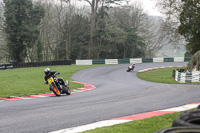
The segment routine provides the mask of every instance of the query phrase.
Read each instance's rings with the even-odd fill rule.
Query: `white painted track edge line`
[[[104,127],[106,126],[110,126],[123,123],[129,122],[132,120],[104,120],[106,121],[101,121],[86,125],[75,127],[65,129],[57,131],[49,132],[52,133],[76,133],[85,131],[94,129]]]

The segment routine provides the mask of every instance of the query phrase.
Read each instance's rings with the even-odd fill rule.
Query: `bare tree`
[[[127,29],[132,30],[133,33],[131,34],[136,34],[136,36],[134,37],[132,37],[134,42],[124,42],[120,43],[123,45],[123,58],[127,58],[128,56],[128,50],[130,50],[129,53],[130,53],[130,57],[134,57],[136,54],[138,50],[135,48],[137,47],[141,49],[143,49],[139,44],[139,40],[142,40],[138,37],[140,36],[141,37],[140,31],[142,31],[143,25],[144,27],[143,22],[146,16],[146,15],[143,11],[143,10],[140,5],[140,3],[135,3],[132,5],[127,5],[119,7],[113,8],[111,12],[110,13],[110,18],[111,16],[113,23],[114,21],[117,25],[121,25],[122,27],[121,31],[122,30],[124,30],[123,27]],[[125,41],[125,39],[128,37],[123,37]],[[122,31],[121,33],[123,33]],[[122,36],[121,34],[120,36]]]
[[[103,5],[105,2],[106,6],[109,6],[110,3],[115,4],[119,4],[117,3],[124,0],[111,0],[113,1],[107,0],[83,0],[84,1],[88,3],[89,4],[91,9],[90,18],[90,43],[88,49],[88,59],[91,59],[89,58],[94,57],[94,53],[92,51],[94,48],[94,36],[96,29],[96,18],[98,9],[101,3]],[[80,0],[81,2],[82,0]]]
[[[95,29],[96,17],[97,12],[100,0],[86,0],[84,1],[88,2],[91,8],[91,12],[90,23],[90,42],[88,52],[88,59],[90,59],[92,55],[91,54],[92,48],[94,44],[93,45],[94,41],[93,41]]]
[[[44,60],[58,60],[59,58],[59,50],[58,48],[61,41],[61,37],[64,29],[63,28],[64,22],[66,18],[66,10],[67,8],[65,3],[61,1],[62,2],[59,2],[55,3],[55,1],[43,0],[39,0],[39,2],[44,6],[46,13],[45,11],[45,16],[42,21],[40,25],[40,35],[42,42],[44,50],[43,52]]]
[[[166,37],[169,38],[168,41],[168,43],[177,48],[178,47],[185,45],[185,41],[184,37],[179,34],[177,30],[177,29],[180,24],[179,17],[182,10],[182,7],[183,5],[181,0],[169,0],[165,1],[161,0],[157,0],[157,7],[159,7],[161,13],[164,14],[165,18],[165,22],[162,26],[162,30],[165,34]]]
[[[80,14],[84,12],[84,8],[83,10],[82,8],[77,6],[75,8],[76,2],[77,1],[69,1],[63,0],[57,1],[41,0],[37,0],[45,7],[46,13],[46,14],[41,23],[40,28],[41,39],[43,44],[44,50],[43,52],[44,60],[53,60],[66,59],[70,59],[71,52],[72,46],[73,45],[71,39],[73,35],[73,31],[78,31],[77,27],[74,27],[71,25],[72,21],[72,17],[76,14]]]
[[[144,26],[145,30],[141,33],[144,37],[146,45],[147,44],[145,48],[146,57],[155,57],[155,56],[161,48],[167,44],[168,42],[166,37],[163,31],[162,30],[162,25],[164,22],[164,20],[163,19],[159,17],[154,17],[150,16],[145,19],[147,20],[143,22],[147,24],[144,24]]]
[[[149,16],[145,13],[140,2],[135,2],[134,4],[128,5],[122,7],[114,8],[114,11],[110,14],[115,22],[121,25],[124,25],[130,28],[131,30],[131,28],[135,29],[137,35],[142,39],[145,44],[146,45],[139,45],[137,39],[134,44],[135,45],[131,45],[131,57],[138,56],[134,54],[137,53],[137,49],[134,47],[137,46],[144,51],[145,54],[142,56],[150,57],[154,57],[157,52],[167,43],[167,39],[163,31],[162,26],[165,20],[160,17],[157,17]],[[126,57],[127,51],[127,49],[124,49],[124,57]],[[127,48],[129,44],[125,44],[124,42],[124,47]]]
[[[0,62],[7,62],[9,61],[9,57],[8,50],[6,44],[6,38],[5,29],[5,25],[4,10],[4,4],[2,0],[0,2]]]

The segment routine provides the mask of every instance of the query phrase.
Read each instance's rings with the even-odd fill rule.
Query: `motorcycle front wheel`
[[[59,90],[54,86],[53,87],[53,92],[56,96],[60,96],[61,95]]]
[[[66,94],[66,95],[70,95],[71,93],[70,89],[71,88],[67,87],[68,88]]]

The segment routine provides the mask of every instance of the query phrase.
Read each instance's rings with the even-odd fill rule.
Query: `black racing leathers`
[[[45,78],[45,83],[48,84],[48,81],[47,80],[51,77],[53,77],[54,78],[56,74],[60,74],[60,72],[52,71],[51,72],[50,71],[48,75],[45,75],[44,80]],[[65,85],[64,81],[63,80],[63,79],[58,77],[58,82],[63,85]]]
[[[51,77],[55,78],[53,77],[55,77],[55,73],[59,73],[55,71],[51,71],[51,73],[50,71],[48,75],[45,75],[44,80],[45,78],[45,83],[49,83],[46,81]]]

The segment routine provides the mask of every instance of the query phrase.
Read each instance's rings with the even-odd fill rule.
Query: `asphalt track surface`
[[[200,85],[169,84],[155,83],[142,80],[136,77],[137,71],[147,68],[167,66],[182,66],[187,64],[185,63],[146,63],[142,64],[137,64],[134,72],[126,72],[128,64],[118,65],[101,66],[99,67],[91,68],[77,72],[71,77],[76,81],[88,83],[96,86],[96,89],[80,93],[76,93],[69,96],[39,98],[27,100],[8,101],[0,102],[0,133],[46,133],[52,131],[84,125],[100,121],[105,120],[153,111],[184,105],[190,103],[200,102]]]

